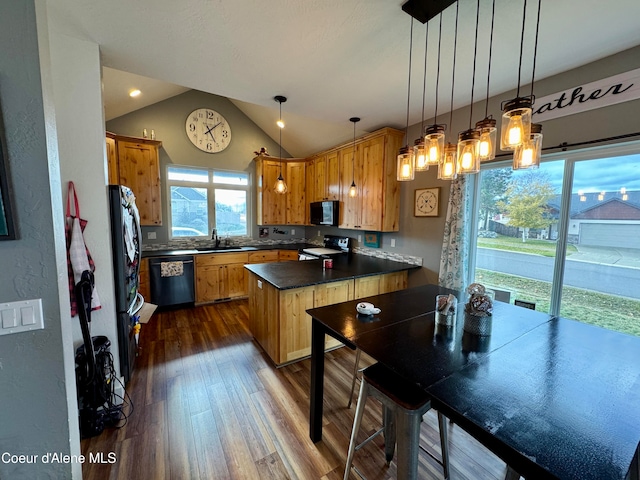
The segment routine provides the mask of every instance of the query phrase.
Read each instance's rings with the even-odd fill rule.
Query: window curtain
[[[449,202],[448,203],[439,273],[439,285],[448,288],[459,290],[465,289],[469,276],[469,258],[471,223],[472,181],[469,176],[464,175],[451,182]]]

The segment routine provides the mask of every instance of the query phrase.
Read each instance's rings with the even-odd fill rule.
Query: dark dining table
[[[361,299],[308,310],[312,318],[310,437],[316,443],[322,438],[325,333],[337,339],[350,348],[358,348],[400,375],[420,386],[430,395],[432,407],[440,411],[502,459],[515,472],[530,479],[636,480],[640,478],[638,455],[640,444],[640,338],[500,302],[494,302],[490,335],[481,336],[465,331],[464,295],[432,284],[364,299],[382,309],[377,316],[360,316],[354,307]],[[454,326],[447,327],[435,324],[435,295],[453,293],[459,301]]]

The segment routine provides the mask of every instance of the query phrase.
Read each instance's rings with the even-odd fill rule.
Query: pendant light
[[[520,97],[520,85],[524,38],[527,0],[524,0],[524,6],[518,75],[516,98],[503,103],[503,109],[501,129],[501,150],[513,150],[524,142],[529,136],[531,132],[532,98],[528,97]]]
[[[423,78],[422,116],[421,121],[420,138],[415,140],[414,145],[415,171],[427,171],[429,167],[427,160],[427,152],[426,145],[423,134],[424,130],[424,112],[426,89],[426,71],[427,67],[428,37],[429,25],[427,21],[426,25],[425,42],[425,54]]]
[[[487,82],[485,112],[485,118],[476,123],[476,128],[480,135],[479,157],[481,162],[492,160],[495,158],[496,150],[496,139],[497,135],[496,120],[488,115],[489,97],[490,74],[491,70],[492,46],[494,28],[495,8],[495,0],[492,0],[492,7],[490,35],[488,61]]]
[[[356,127],[356,123],[360,121],[360,117],[352,117],[349,119],[353,124],[353,141],[352,164],[352,183],[349,189],[348,194],[349,197],[353,198],[357,196],[357,188],[355,182],[355,160],[356,142],[355,137]]]
[[[282,130],[284,127],[284,123],[282,119],[282,103],[286,102],[287,98],[279,95],[274,97],[275,101],[279,102],[280,108],[280,112],[279,119],[277,124],[280,129],[280,139],[279,143],[280,153],[279,157],[280,159],[280,172],[276,182],[274,186],[274,191],[278,194],[285,194],[287,191],[287,186],[282,175]]]
[[[444,147],[445,129],[443,125],[437,124],[438,93],[439,87],[440,67],[441,49],[442,15],[440,12],[438,42],[438,51],[437,68],[436,81],[435,104],[434,123],[428,127],[425,132],[425,149],[427,153],[427,161],[428,165],[439,165],[442,161],[444,157]]]
[[[408,135],[410,99],[411,67],[412,40],[413,34],[413,17],[411,17],[410,40],[409,63],[408,88],[407,103],[407,117],[405,133],[405,137],[407,143],[404,147],[400,148],[397,158],[397,181],[409,181],[414,179],[415,173],[413,151],[408,147]]]
[[[438,168],[438,179],[445,180],[454,180],[457,176],[457,145],[449,142],[444,146],[444,157]],[[456,2],[456,9],[454,35],[453,59],[452,78],[452,84],[449,127],[451,127],[452,123],[454,97],[455,75],[456,56],[457,46],[458,12],[459,12],[459,2]]]
[[[480,0],[477,0],[476,25],[475,36],[474,53],[470,107],[469,128],[459,134],[457,149],[458,167],[458,173],[463,174],[469,174],[478,173],[480,169],[479,149],[480,145],[480,133],[474,128],[472,128],[473,108],[473,102],[475,83],[475,78],[477,51],[479,18]]]
[[[530,134],[523,144],[514,150],[513,169],[518,169],[535,168],[539,167],[542,151],[542,142],[543,138],[542,131],[542,124],[532,123]],[[530,98],[534,99],[533,91],[537,53],[541,0],[538,0],[538,8],[536,26],[533,61],[531,88],[531,93]]]

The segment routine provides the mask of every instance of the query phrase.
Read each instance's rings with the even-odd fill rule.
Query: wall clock
[[[217,153],[222,151],[230,145],[231,137],[231,130],[228,122],[222,115],[214,110],[206,108],[199,108],[190,113],[186,119],[185,126],[187,136],[194,146],[203,151],[209,153]]]
[[[439,193],[440,187],[433,187],[435,188],[417,189],[415,191],[414,212],[414,216],[421,217],[427,217],[432,216],[437,217],[439,214]]]

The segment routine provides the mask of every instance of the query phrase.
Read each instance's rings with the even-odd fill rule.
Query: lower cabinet
[[[220,254],[205,254],[196,256],[196,304],[211,302],[219,300],[243,297],[247,296],[246,270],[243,266],[249,262],[248,253],[224,253]]]
[[[148,258],[143,258],[140,263],[139,276],[139,286],[138,291],[144,298],[146,302],[150,302],[151,298],[150,291],[150,287],[149,266]]]
[[[333,282],[291,289],[279,290],[249,271],[249,327],[252,334],[276,365],[280,365],[308,357],[311,353],[311,317],[306,313],[307,309],[329,305],[364,297],[406,288],[408,273],[405,271]],[[328,336],[324,342],[327,349],[334,348],[342,344],[336,340]]]
[[[298,259],[298,251],[296,250],[279,250],[278,256],[278,260],[281,261],[288,261],[293,260],[297,261]]]

